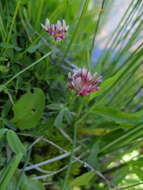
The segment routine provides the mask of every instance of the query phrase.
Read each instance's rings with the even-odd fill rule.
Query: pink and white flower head
[[[56,41],[60,41],[64,39],[65,37],[65,35],[68,30],[69,26],[67,26],[65,20],[60,21],[59,19],[56,24],[50,24],[50,23],[49,19],[46,19],[45,24],[46,25],[41,24],[42,28],[52,36]]]
[[[79,96],[86,96],[92,92],[98,91],[100,88],[96,85],[102,81],[101,77],[96,77],[97,73],[96,73],[92,75],[89,71],[88,69],[84,68],[79,68],[81,69],[77,69],[73,70],[73,74],[69,73],[68,77],[70,81],[69,82],[69,88],[70,88],[76,91],[78,97]]]

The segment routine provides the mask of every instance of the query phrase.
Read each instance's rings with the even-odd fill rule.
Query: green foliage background
[[[109,37],[105,48],[107,53],[102,53],[98,60],[98,64],[91,68],[91,55],[96,41],[96,37],[108,19],[108,15],[112,6],[113,1],[97,0],[0,0],[0,45],[1,49],[0,54],[0,92],[1,96],[0,103],[0,190],[42,190],[46,189],[55,190],[92,190],[96,189],[101,190],[116,190],[120,189],[137,190],[143,189],[142,180],[143,158],[142,154],[143,138],[142,82],[143,42],[141,37],[143,26],[142,17],[143,1],[137,0],[131,0],[129,6],[116,29]],[[78,97],[67,88],[68,78],[68,72],[74,68],[74,64],[78,67],[88,67],[93,73],[97,71],[103,76],[103,81],[101,85],[101,90],[86,97]],[[53,24],[58,20],[65,19],[69,26],[69,30],[63,43],[56,43],[41,27],[47,16]],[[111,54],[113,50],[117,50],[116,54],[111,60]],[[131,29],[126,31],[127,26]]]

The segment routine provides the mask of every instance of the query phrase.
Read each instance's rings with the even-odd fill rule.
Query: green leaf
[[[15,49],[16,51],[20,51],[21,49],[21,48],[13,44],[1,43],[0,42],[0,47],[11,49]]]
[[[131,161],[132,170],[135,174],[136,172],[136,175],[141,179],[139,180],[143,180],[143,160],[141,159],[140,159],[136,161]]]
[[[0,61],[7,61],[8,60],[5,56],[1,56],[3,57],[0,57]]]
[[[57,127],[63,127],[64,123],[63,125],[63,122],[65,111],[63,108],[58,114],[54,122],[54,125]]]
[[[69,124],[71,124],[72,119],[72,115],[75,113],[70,112],[68,108],[67,107],[63,107],[63,108],[58,114],[54,122],[54,125],[57,127],[63,127],[64,125],[64,121],[68,123]]]
[[[89,164],[97,169],[99,169],[99,164],[97,159],[97,155],[98,155],[100,149],[99,148],[99,141],[98,141],[94,143],[91,149],[90,154],[87,159],[87,161]]]
[[[65,117],[66,122],[70,125],[72,121],[72,118],[74,114],[73,112],[69,112],[71,111],[67,108],[65,108],[64,119]]]
[[[17,127],[21,129],[28,129],[33,128],[38,124],[40,119],[43,112],[43,111],[45,104],[45,98],[44,94],[42,90],[38,88],[34,88],[34,92],[28,92],[21,97],[16,103],[13,107],[14,115],[13,122],[16,123]]]
[[[27,183],[24,185],[28,186],[25,188],[24,189],[22,185],[21,190],[29,190],[27,189],[32,190],[45,190],[44,186],[42,185],[43,184],[38,181],[33,181],[27,178]]]
[[[34,53],[41,45],[41,43],[37,43],[39,44],[36,44],[32,46],[29,47],[27,51],[30,53]]]
[[[45,190],[44,185],[41,185],[43,184],[38,181],[33,181],[28,177],[24,174],[22,176],[21,186],[20,184],[20,190]]]
[[[13,152],[15,152],[17,154],[21,152],[21,153],[26,154],[26,152],[25,148],[17,135],[14,131],[10,130],[8,130],[7,135],[7,140],[9,145]]]
[[[129,166],[125,166],[122,168],[117,170],[113,176],[112,182],[114,183],[112,184],[116,184],[116,185],[120,183],[120,181],[121,183],[123,179],[124,181],[125,176],[129,174]]]
[[[8,129],[7,129],[3,128],[5,129],[0,129],[0,139],[5,135]]]
[[[138,115],[134,113],[127,113],[119,111],[119,110],[108,106],[96,105],[93,111],[94,111],[94,113],[102,116],[108,120],[114,121],[119,124],[138,124],[143,122],[143,118],[142,118]]]
[[[5,73],[9,71],[9,68],[3,65],[0,65],[0,72]]]
[[[100,86],[100,90],[94,93],[91,93],[90,97],[90,101],[91,100],[97,96],[98,96],[105,93],[114,83],[120,76],[122,72],[122,71],[117,72],[114,76],[113,76],[105,80],[104,79]]]
[[[95,176],[96,172],[95,171],[91,171],[89,172],[88,172],[74,179],[70,184],[70,186],[80,186],[87,185],[91,179]]]
[[[16,155],[10,162],[6,167],[7,168],[4,168],[0,176],[0,188],[1,190],[5,190],[8,185],[10,182],[13,176],[14,175],[17,168],[23,156],[23,155],[24,154],[20,153]]]
[[[48,107],[48,109],[53,110],[60,110],[64,108],[64,105],[62,104],[58,104],[54,103],[56,104],[50,104],[46,107]]]

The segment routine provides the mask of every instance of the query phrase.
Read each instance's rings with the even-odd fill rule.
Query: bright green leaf
[[[7,130],[8,129],[2,128],[4,129],[0,129],[0,139],[6,134]]]
[[[124,166],[123,168],[119,169],[114,173],[112,181],[114,185],[115,183],[116,185],[120,183],[120,181],[121,183],[123,179],[124,181],[125,176],[129,174],[129,166]]]
[[[32,92],[28,92],[21,97],[16,103],[13,107],[14,115],[13,122],[16,123],[17,127],[21,129],[28,129],[36,127],[36,126],[39,122],[40,119],[43,112],[43,111],[45,104],[45,98],[44,94],[42,90],[38,88],[35,88],[33,94]]]
[[[10,130],[8,130],[7,135],[7,140],[9,145],[13,152],[15,152],[17,154],[21,152],[21,153],[26,154],[26,152],[25,148],[17,135],[14,131]]]
[[[108,90],[120,76],[121,75],[121,71],[120,71],[113,76],[105,80],[104,79],[100,86],[100,90],[94,93],[91,93],[90,97],[90,101],[91,100],[97,96],[98,96],[106,92],[106,90]]]
[[[63,127],[63,121],[65,112],[63,108],[58,114],[54,122],[54,125],[57,127]]]
[[[142,118],[136,114],[134,113],[127,113],[119,111],[119,110],[108,106],[96,105],[96,106],[93,111],[94,111],[94,113],[102,116],[108,120],[114,121],[119,124],[138,124],[143,122],[143,118]]]
[[[10,181],[15,173],[16,170],[23,156],[23,155],[24,154],[20,153],[16,155],[10,162],[6,167],[7,168],[4,168],[0,176],[0,188],[1,190],[5,190],[7,186],[10,182]]]
[[[89,172],[88,172],[76,178],[71,182],[70,186],[80,186],[87,185],[91,179],[95,176],[96,172],[95,171],[91,171]]]

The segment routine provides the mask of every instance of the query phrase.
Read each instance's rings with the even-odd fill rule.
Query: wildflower
[[[92,75],[89,71],[89,70],[85,68],[80,68],[82,69],[77,69],[73,70],[73,74],[72,76],[70,72],[68,76],[68,77],[70,81],[69,84],[69,88],[70,88],[76,91],[78,97],[79,96],[87,96],[89,93],[94,92],[99,90],[99,87],[97,87],[97,84],[102,81],[101,77],[96,77],[97,73],[96,73]]]
[[[60,21],[59,19],[56,24],[50,24],[50,23],[49,19],[46,19],[45,24],[46,25],[41,24],[42,28],[52,36],[56,41],[60,41],[64,39],[65,38],[65,34],[68,30],[69,26],[67,25],[66,24],[65,20]]]

